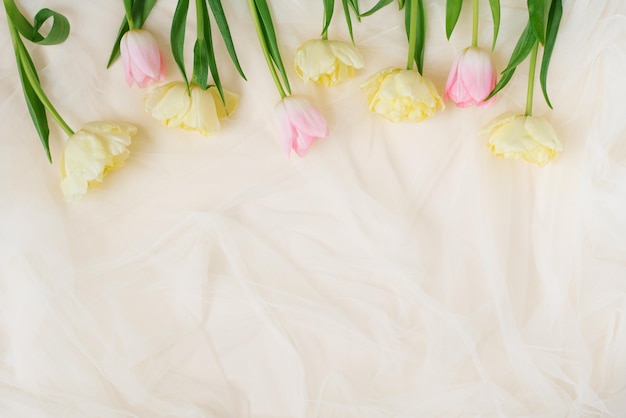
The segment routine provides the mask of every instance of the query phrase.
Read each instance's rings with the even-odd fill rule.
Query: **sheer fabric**
[[[321,33],[322,2],[277,0],[271,3],[279,39],[294,90],[314,101],[329,121],[330,138],[315,143],[306,158],[285,158],[274,138],[271,109],[279,99],[266,68],[245,2],[223,2],[248,82],[239,79],[221,42],[215,42],[225,87],[242,95],[239,108],[214,138],[163,127],[143,111],[143,90],[126,87],[121,61],[106,71],[106,59],[123,14],[122,2],[21,1],[28,17],[44,6],[66,13],[73,26],[69,41],[57,47],[29,47],[48,95],[74,128],[94,119],[133,122],[139,129],[126,164],[78,202],[63,203],[57,166],[47,164],[24,102],[6,25],[0,31],[0,125],[4,129],[0,166],[0,415],[8,417],[194,418],[563,417],[620,417],[626,414],[626,126],[622,103],[626,93],[626,6],[622,0],[564,2],[564,16],[550,70],[548,86],[554,110],[548,110],[537,88],[534,113],[549,118],[565,148],[557,160],[542,168],[523,162],[493,158],[478,132],[489,120],[507,111],[524,112],[527,64],[522,64],[512,81],[489,109],[457,109],[452,105],[425,122],[392,124],[368,112],[360,82],[386,66],[405,66],[406,44],[402,16],[392,5],[355,26],[355,39],[367,62],[354,81],[326,90],[298,80],[291,64],[296,47]],[[450,43],[444,37],[444,1],[426,0],[429,19],[425,72],[442,91],[453,57],[470,43],[471,13],[467,5]],[[502,0],[502,29],[493,58],[501,71],[525,24],[525,0]],[[158,2],[146,25],[167,52],[168,32],[175,2]],[[481,7],[481,44],[490,45],[492,28],[487,5]],[[345,25],[338,10],[328,37],[348,39]],[[55,162],[66,137],[54,126],[50,139]],[[168,58],[168,80],[180,78],[172,59]],[[195,29],[190,22],[188,44]]]

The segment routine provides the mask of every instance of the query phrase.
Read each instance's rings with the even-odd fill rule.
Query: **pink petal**
[[[468,48],[460,65],[460,72],[463,84],[467,92],[477,103],[483,100],[496,85],[491,83],[496,73],[488,53],[477,48]]]
[[[141,87],[145,87],[153,81],[164,79],[165,65],[164,57],[160,50],[156,41],[149,32],[142,30],[130,30],[122,38],[121,48],[125,51],[123,55],[127,82],[130,86],[134,80]]]
[[[289,118],[284,100],[282,100],[276,104],[274,111],[274,123],[277,134],[279,145],[287,157],[290,155],[297,133]]]
[[[124,67],[125,75],[126,82],[129,87],[132,85],[134,79],[132,73],[132,68],[131,70],[129,51],[128,46],[127,33],[122,38],[120,42],[120,53],[122,61]]]
[[[448,77],[446,83],[444,91],[444,100],[450,99],[450,92],[458,82],[458,69],[460,60],[463,55],[458,55],[455,59],[453,63]]]
[[[317,137],[313,136],[307,135],[301,132],[299,132],[295,142],[294,143],[294,150],[298,156],[303,157],[307,154],[310,147],[314,141],[318,139]]]
[[[317,138],[322,139],[328,136],[328,129],[326,121],[323,115],[304,98],[295,96],[291,96],[284,99],[285,108],[292,124],[298,131]]]

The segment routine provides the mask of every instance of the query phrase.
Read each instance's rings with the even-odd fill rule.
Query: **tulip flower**
[[[70,137],[65,145],[60,158],[61,188],[66,200],[75,200],[83,196],[90,187],[96,186],[102,182],[105,174],[122,166],[129,155],[128,147],[131,142],[131,138],[137,131],[134,126],[122,123],[98,122],[90,122]]]
[[[490,105],[495,101],[495,96],[484,102],[484,100],[494,88],[496,84],[496,71],[488,52],[478,47],[469,47],[458,56],[454,62],[446,83],[444,98],[446,100],[452,100],[458,107],[467,107],[472,105],[476,105],[480,107],[486,107]]]
[[[481,135],[487,137],[489,149],[495,156],[513,159],[523,159],[541,166],[556,158],[557,154],[563,150],[563,146],[559,141],[553,128],[544,118],[536,116],[518,115],[511,112],[502,115],[488,123],[486,127],[481,131]]]
[[[288,96],[279,101],[274,110],[274,121],[280,145],[287,156],[289,156],[292,149],[301,157],[305,156],[309,148],[315,140],[324,139],[328,136],[328,127],[325,119],[321,113],[314,107],[309,102],[306,98],[298,96]]]
[[[380,115],[384,118],[394,122],[406,120],[417,122],[424,120],[432,115],[439,109],[444,110],[444,104],[433,83],[427,78],[422,76],[418,71],[395,68],[388,68],[370,77],[361,87],[367,94],[369,110]]]
[[[120,43],[120,52],[124,67],[127,85],[131,86],[134,82],[143,89],[155,81],[161,81],[165,80],[166,69],[165,60],[154,37],[148,31],[141,29],[131,29],[122,36]]]
[[[326,87],[335,85],[343,81],[353,78],[356,69],[361,69],[364,65],[362,56],[353,44],[343,41],[319,39],[309,40],[297,49],[295,57],[295,69],[298,75],[305,81],[311,80]]]
[[[182,81],[166,83],[150,91],[146,97],[145,102],[146,109],[155,119],[159,120],[167,126],[196,131],[206,136],[216,133],[220,128],[220,120],[232,114],[238,103],[238,95],[224,90],[225,106],[216,88],[212,86],[205,90],[195,84],[189,84],[189,93],[186,84]]]

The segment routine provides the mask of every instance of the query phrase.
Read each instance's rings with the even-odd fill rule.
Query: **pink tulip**
[[[305,156],[309,148],[315,140],[327,138],[328,134],[328,129],[326,121],[323,115],[304,98],[296,96],[288,96],[280,101],[276,106],[274,112],[274,121],[280,144],[287,156],[289,156],[292,149],[301,157]]]
[[[489,53],[477,47],[469,47],[462,54],[458,56],[454,62],[446,83],[444,100],[451,99],[458,107],[467,107],[472,105],[476,105],[480,107],[486,107],[492,104],[495,100],[495,96],[486,101],[482,101],[486,98],[496,85],[496,71]]]
[[[125,33],[122,38],[120,44],[120,51],[125,70],[126,82],[130,87],[134,81],[142,88],[146,87],[154,81],[161,81],[165,80],[166,68],[164,57],[159,48],[155,39],[148,31],[140,29],[133,29]]]

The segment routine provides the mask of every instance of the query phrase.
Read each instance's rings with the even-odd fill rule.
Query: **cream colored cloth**
[[[549,118],[565,148],[557,160],[544,167],[492,157],[478,131],[491,119],[507,111],[524,112],[527,63],[523,65],[490,109],[457,109],[451,104],[426,122],[392,124],[370,113],[359,85],[381,68],[405,65],[407,48],[402,15],[393,4],[355,27],[355,39],[367,63],[352,82],[328,89],[300,82],[291,66],[296,47],[321,33],[322,1],[272,0],[280,46],[296,93],[307,95],[328,118],[331,136],[314,144],[306,158],[285,158],[276,142],[271,119],[277,97],[244,2],[223,1],[248,83],[238,77],[219,38],[215,42],[225,87],[241,95],[240,107],[215,138],[166,128],[143,111],[144,91],[126,86],[120,61],[106,71],[106,60],[123,14],[122,1],[20,1],[29,18],[42,6],[64,12],[73,24],[69,41],[53,48],[29,46],[47,93],[75,129],[92,120],[118,120],[138,126],[126,164],[78,202],[63,202],[58,167],[47,163],[23,99],[6,24],[0,24],[0,282],[0,417],[205,418],[626,417],[626,120],[623,103],[626,92],[626,4],[622,0],[566,1],[563,21],[550,70],[548,86],[555,109],[549,111],[536,88],[535,114]],[[444,38],[445,1],[426,0],[429,20],[425,70],[441,93],[453,58],[469,44],[471,14],[468,2],[450,42]],[[525,23],[525,0],[502,0],[502,28],[494,59],[502,70]],[[159,1],[146,25],[166,51],[175,1]],[[492,30],[487,2],[482,1],[480,43],[488,47]],[[329,37],[348,39],[339,4]],[[66,135],[54,126],[50,138],[56,163]],[[168,51],[168,80],[181,79]],[[188,35],[189,51],[194,37],[192,5]],[[364,10],[375,2],[361,1]]]

